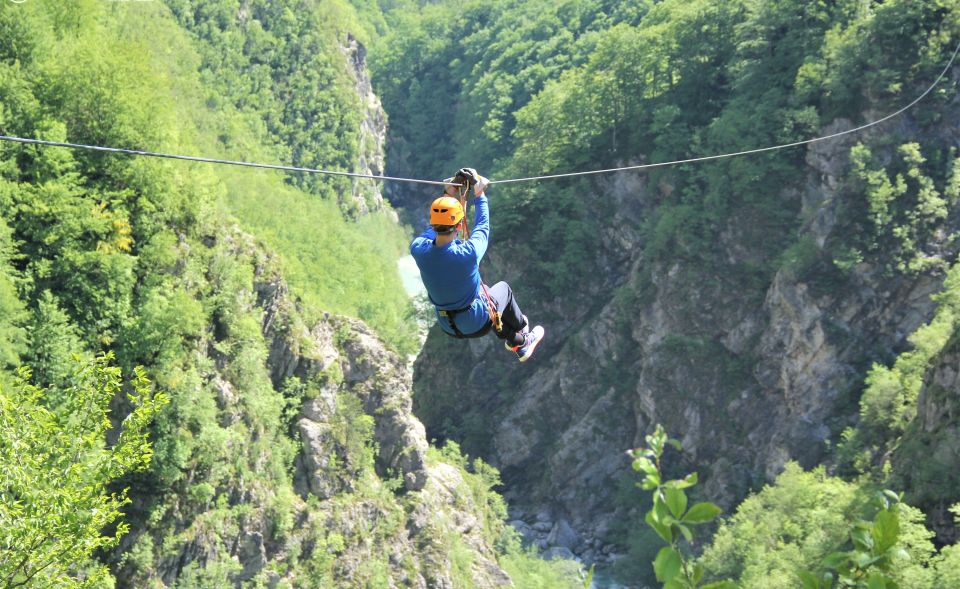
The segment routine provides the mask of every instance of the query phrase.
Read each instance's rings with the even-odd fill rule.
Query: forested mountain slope
[[[403,294],[394,265],[407,240],[373,183],[0,143],[0,412],[24,388],[10,377],[15,367],[29,364],[55,425],[84,419],[56,413],[92,358],[111,351],[127,379],[111,403],[114,426],[128,413],[136,365],[170,398],[152,424],[150,468],[113,482],[130,493],[120,545],[65,566],[64,585],[95,587],[570,587],[582,585],[573,562],[539,560],[520,548],[520,537],[556,556],[613,566],[631,587],[656,584],[651,563],[662,544],[642,519],[649,502],[625,453],[661,422],[685,449],[665,455],[666,474],[700,471],[695,494],[727,508],[722,522],[683,547],[711,580],[733,579],[743,587],[794,588],[802,571],[825,572],[825,556],[846,549],[877,513],[872,498],[884,487],[904,494],[896,526],[878,534],[894,553],[885,570],[901,587],[949,589],[960,585],[958,384],[960,171],[960,65],[916,109],[868,132],[792,150],[701,165],[491,188],[492,245],[483,276],[511,281],[529,317],[547,326],[548,338],[532,362],[520,366],[493,338],[456,344],[432,331],[411,375],[406,357],[417,348],[412,306]],[[959,0],[731,0],[526,0],[289,0],[172,0],[161,2],[0,2],[0,134],[429,178],[469,164],[495,179],[682,158],[788,142],[850,128],[903,106],[931,83],[960,39]],[[21,499],[8,491],[12,467],[0,469],[0,541],[22,528]],[[416,220],[432,192],[393,185],[386,195]],[[0,582],[30,583],[11,568],[19,561],[0,551]],[[95,583],[85,575],[102,563],[113,578]],[[0,450],[17,448],[2,431]]]
[[[168,587],[495,587],[529,578],[563,587],[574,570],[547,566],[524,555],[506,523],[503,501],[491,491],[498,474],[481,462],[470,462],[453,446],[429,448],[422,424],[411,414],[410,375],[405,355],[415,344],[395,263],[403,234],[371,186],[314,177],[286,178],[274,173],[2,143],[0,147],[0,335],[2,412],[11,407],[10,368],[27,363],[58,424],[88,418],[56,413],[78,378],[76,364],[110,351],[128,379],[111,404],[115,426],[130,411],[126,393],[137,365],[170,400],[152,424],[153,455],[147,470],[115,482],[115,490],[130,488],[125,518],[131,529],[114,549],[91,555],[91,562],[59,562],[64,586]],[[361,46],[349,32],[353,10],[336,2],[51,2],[0,3],[0,130],[3,134],[159,151],[298,163],[359,171],[376,168],[380,153]],[[11,555],[5,544],[24,528],[21,499],[7,485],[20,470],[2,465],[0,519],[6,523],[0,547],[0,578],[6,586],[37,586],[42,579],[16,567],[30,562],[31,550]],[[95,585],[86,574],[94,562],[106,563],[114,578]],[[0,441],[5,450],[19,447],[4,429]],[[42,527],[46,513],[29,524]]]
[[[636,447],[657,421],[682,439],[689,465],[700,471],[703,494],[731,508],[777,476],[790,461],[895,488],[922,510],[944,544],[957,538],[949,506],[960,500],[954,475],[957,463],[954,300],[960,187],[960,104],[957,65],[917,109],[865,133],[770,154],[650,171],[492,187],[492,246],[483,273],[488,281],[509,279],[529,316],[547,327],[548,337],[534,362],[519,366],[490,342],[451,347],[439,330],[432,333],[415,369],[415,408],[431,435],[455,440],[503,470],[507,499],[528,525],[542,516],[579,532],[571,547],[589,559],[632,548],[639,563],[651,561],[657,550],[642,522],[625,448]],[[476,2],[427,4],[417,16],[397,15],[401,23],[374,52],[374,81],[391,116],[387,172],[439,173],[466,164],[500,179],[671,160],[785,143],[843,130],[894,111],[915,98],[936,78],[960,40],[960,4],[953,0],[865,2],[679,1],[616,3],[596,2]]]

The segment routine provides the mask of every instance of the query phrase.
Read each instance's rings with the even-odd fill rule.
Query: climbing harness
[[[478,338],[486,335],[494,325],[491,321],[486,322],[483,328],[476,332],[469,334],[465,334],[460,331],[455,322],[455,316],[459,313],[469,310],[471,307],[454,310],[438,310],[438,314],[446,319],[449,326],[454,332],[454,337],[461,339],[467,339]],[[488,313],[490,308],[488,304]]]
[[[855,133],[877,125],[898,116],[912,108],[933,91],[943,79],[952,66],[960,50],[959,43],[948,62],[935,80],[922,94],[905,106],[894,112],[881,118],[848,130],[800,141],[735,152],[655,163],[593,170],[490,181],[489,185],[523,182],[647,169],[708,161],[773,151],[824,141]],[[388,181],[447,186],[453,183],[418,179],[317,169],[291,166],[181,155],[139,150],[43,140],[5,135],[0,135],[0,141],[98,151],[103,152],[172,159],[218,164],[320,174],[333,175]]]

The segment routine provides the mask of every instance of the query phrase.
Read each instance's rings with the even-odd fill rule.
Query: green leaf
[[[673,542],[673,537],[672,532],[669,526],[665,525],[656,519],[655,513],[651,510],[646,513],[645,518],[646,523],[666,542],[671,543]]]
[[[653,490],[659,487],[659,483],[660,481],[659,476],[652,475],[648,475],[642,482],[637,485],[644,490]]]
[[[861,527],[857,527],[851,531],[851,538],[856,548],[863,551],[869,551],[873,549],[874,544],[874,540],[871,534],[872,530],[865,529]]]
[[[886,576],[876,570],[869,575],[867,582],[868,589],[888,589],[890,580]]]
[[[660,424],[657,424],[653,433],[645,437],[647,445],[654,454],[655,457],[659,458],[663,452],[663,448],[667,438],[667,436],[663,428]]]
[[[896,545],[900,533],[899,518],[897,512],[893,510],[882,510],[877,513],[872,531],[872,538],[875,543],[877,552],[884,552]]]
[[[817,576],[813,573],[809,571],[799,571],[798,574],[803,584],[803,589],[821,589],[820,581]]]
[[[676,489],[687,489],[697,484],[698,479],[698,475],[694,472],[681,479],[667,481],[663,486]]]
[[[693,537],[690,528],[682,524],[675,524],[675,526],[682,534],[687,541],[688,542],[693,542]]]
[[[654,570],[658,581],[665,583],[675,578],[680,572],[682,565],[682,561],[680,555],[673,547],[668,546],[662,548],[658,553],[654,562]]]
[[[658,472],[655,464],[648,458],[642,456],[635,459],[632,466],[635,471],[642,471],[648,474],[658,474]]]
[[[595,565],[591,565],[588,571],[584,580],[584,584],[583,585],[584,589],[591,589],[593,584],[593,580],[595,569]]]
[[[668,506],[662,497],[660,493],[656,493],[654,497],[654,503],[653,510],[658,521],[659,521],[667,525],[677,520],[672,515]]]
[[[692,580],[694,586],[698,585],[702,580],[705,573],[705,569],[703,565],[696,563],[693,568]]]
[[[683,449],[681,442],[675,439],[671,438],[667,440],[667,443],[678,451],[682,451]]]
[[[881,559],[881,556],[875,556],[869,553],[857,551],[854,554],[852,559],[859,569],[865,569],[872,565]]]
[[[739,589],[739,586],[735,583],[731,581],[727,580],[722,580],[724,581],[713,582],[702,586],[701,589]]]
[[[710,502],[702,502],[693,505],[681,519],[682,523],[693,524],[701,524],[710,522],[714,519],[721,513],[721,509],[716,505]]]
[[[845,552],[833,552],[823,559],[823,567],[831,569],[837,569],[848,561],[851,556]]]
[[[668,487],[663,488],[663,498],[673,517],[680,519],[683,515],[687,507],[688,499],[684,491],[679,489]]]

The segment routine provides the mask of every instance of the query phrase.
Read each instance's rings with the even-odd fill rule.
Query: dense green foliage
[[[143,372],[138,369],[130,384],[128,397],[133,409],[124,416],[114,443],[108,447],[104,436],[111,426],[110,405],[123,386],[120,369],[108,366],[109,356],[75,366],[66,386],[43,389],[29,383],[30,373],[21,369],[12,388],[0,387],[0,473],[0,585],[5,588],[50,586],[83,588],[104,586],[110,575],[104,566],[89,559],[93,551],[115,546],[130,527],[124,522],[114,525],[121,516],[121,508],[130,501],[127,490],[110,492],[107,485],[126,473],[148,467],[152,448],[147,438],[148,424],[167,400],[162,393],[154,394]]]
[[[891,499],[890,492],[879,494],[886,499],[877,504],[877,488],[871,484],[862,485],[827,476],[822,468],[806,473],[795,464],[789,464],[776,481],[742,503],[734,516],[723,522],[712,543],[705,551],[701,560],[709,575],[735,578],[745,587],[755,588],[832,587],[861,587],[948,588],[954,573],[956,547],[948,547],[937,554],[931,541],[933,534],[923,526],[924,515],[918,509]]]
[[[204,130],[197,140],[204,151],[236,159],[281,162],[303,167],[350,171],[362,160],[376,160],[374,137],[358,131],[366,109],[356,89],[358,74],[343,57],[353,35],[367,37],[351,6],[339,1],[313,1],[302,4],[270,2],[244,4],[211,0],[202,2],[170,2],[170,8],[179,23],[191,33],[192,43],[181,37],[171,41],[196,48],[196,71],[180,72],[181,77],[195,76],[195,87],[182,92],[194,99],[180,109]],[[375,186],[369,181],[319,175],[261,173],[233,170],[224,176],[230,210],[250,231],[281,254],[286,278],[313,308],[357,316],[371,324],[397,349],[409,354],[415,350],[412,308],[401,292],[394,261],[405,244],[404,233],[374,199]],[[338,208],[345,214],[358,222],[344,223]],[[150,20],[141,14],[140,27]]]
[[[472,460],[463,455],[458,444],[449,440],[442,449],[433,451],[433,459],[456,466],[468,484],[468,496],[459,499],[480,506],[488,541],[499,549],[498,562],[510,576],[514,586],[520,589],[581,589],[579,564],[572,561],[546,561],[539,558],[534,547],[522,547],[518,532],[505,523],[507,512],[506,502],[493,490],[501,484],[498,471],[477,457]],[[454,567],[459,569],[456,577],[457,587],[468,587],[472,585],[469,560],[454,560]],[[430,530],[433,540],[458,546],[462,540],[448,530]],[[468,558],[468,553],[461,553],[464,558]]]
[[[608,27],[617,22],[636,24],[654,2],[621,3],[602,0],[569,0],[554,3],[545,0],[496,2],[472,0],[466,3],[426,3],[419,12],[407,3],[387,13],[393,33],[376,43],[371,60],[380,93],[389,110],[393,142],[391,163],[419,176],[436,177],[459,167],[461,159],[482,170],[490,169],[497,156],[512,151],[516,112],[541,90],[548,80],[558,78],[563,71],[583,63]]]
[[[931,404],[949,407],[952,403],[942,388],[931,382],[930,375],[941,363],[950,362],[957,349],[957,332],[960,327],[960,266],[955,265],[947,271],[942,291],[933,297],[939,306],[934,317],[909,337],[910,348],[902,353],[889,366],[875,362],[868,373],[860,403],[860,420],[857,426],[846,429],[838,449],[838,461],[847,473],[865,475],[879,484],[905,490],[907,501],[927,509],[948,505],[960,500],[957,490],[960,481],[954,467],[953,451],[948,448],[938,449],[939,428],[935,431],[919,422],[918,403],[924,388]]]
[[[918,143],[907,143],[896,149],[896,160],[883,166],[876,162],[869,149],[861,144],[851,150],[853,190],[866,196],[870,242],[867,246],[868,251],[888,250],[894,253],[889,263],[898,271],[920,272],[944,263],[941,258],[920,251],[920,247],[932,241],[934,230],[940,227],[948,215],[948,205],[956,204],[958,196],[952,186],[956,165],[953,161],[948,169],[950,177],[944,179],[946,189],[940,190],[933,179],[925,175],[924,166],[926,162]],[[852,255],[862,259],[862,252],[854,251]],[[946,199],[941,192],[946,192]]]
[[[101,502],[102,511],[40,522],[58,542],[49,552],[77,565],[43,572],[75,584],[111,583],[90,551],[115,547],[127,524],[105,529],[131,488],[128,543],[99,553],[123,586],[197,588],[238,584],[319,587],[382,587],[401,574],[440,575],[381,549],[406,539],[405,517],[423,505],[377,468],[373,421],[356,397],[340,392],[327,427],[333,449],[324,473],[341,485],[328,501],[294,492],[298,410],[324,387],[344,387],[344,375],[333,369],[318,377],[273,382],[261,307],[284,276],[305,307],[283,315],[282,332],[310,355],[306,332],[326,311],[360,317],[402,354],[415,351],[411,306],[402,293],[394,264],[406,241],[368,182],[232,169],[4,144],[0,146],[0,364],[1,420],[15,410],[35,416],[10,430],[56,447],[13,482],[30,487],[32,503],[63,502]],[[820,1],[784,0],[641,0],[298,1],[182,0],[154,2],[0,2],[0,131],[10,134],[349,170],[375,155],[376,146],[358,130],[366,114],[347,55],[354,37],[369,45],[376,86],[391,116],[390,172],[436,178],[466,163],[498,178],[704,155],[808,138],[841,118],[857,122],[901,105],[935,74],[960,34],[960,5],[954,0]],[[804,574],[840,573],[875,586],[950,587],[960,583],[957,546],[934,550],[917,506],[944,508],[958,501],[955,453],[928,453],[937,441],[916,422],[919,396],[949,393],[924,387],[935,364],[956,351],[960,297],[951,212],[960,198],[960,158],[936,131],[956,89],[937,90],[903,130],[864,135],[841,155],[851,162],[837,191],[837,230],[823,245],[802,229],[803,151],[651,172],[628,202],[591,199],[612,189],[596,178],[494,189],[492,203],[501,264],[527,300],[562,317],[599,292],[612,290],[626,312],[649,295],[646,276],[683,260],[692,301],[735,289],[759,303],[774,274],[782,270],[822,291],[838,290],[855,270],[874,269],[890,280],[947,271],[937,315],[910,338],[911,349],[869,371],[857,426],[848,429],[835,457],[850,482],[788,464],[778,480],[744,501],[695,563],[689,526],[716,515],[707,502],[687,508],[688,478],[662,482],[658,451],[639,462],[653,492],[651,534],[631,536],[667,587],[733,577],[744,587],[796,587]],[[143,463],[143,437],[104,449],[105,420],[94,420],[82,460],[119,456],[88,488],[42,479],[49,462],[68,459],[62,430],[89,426],[70,403],[94,401],[101,410],[124,387],[145,393],[139,364],[171,399],[152,425],[156,450],[149,471],[127,476],[110,496],[104,483]],[[576,566],[538,561],[506,524],[497,472],[482,461],[469,461],[453,443],[430,454],[431,466],[448,465],[464,482],[463,492],[500,564],[521,588],[578,586]],[[487,449],[491,415],[487,405],[430,391],[419,399],[427,425],[473,450]],[[706,336],[674,333],[658,348],[694,376],[716,369],[730,386],[752,377],[751,366]],[[413,540],[463,587],[471,587],[475,554],[443,515]],[[267,522],[262,543],[271,565],[246,578],[231,538],[249,538],[251,522]],[[131,383],[101,366],[79,382],[71,357],[92,358],[112,350]],[[32,519],[18,518],[4,479],[0,514],[8,546]],[[867,500],[880,486],[903,490],[905,503],[876,509]],[[38,552],[15,569],[0,568],[10,584],[19,582],[44,555]],[[640,235],[637,261],[619,250],[618,229]],[[748,257],[723,248],[734,232],[741,243],[764,243]],[[29,363],[36,386],[15,380],[8,368]],[[143,432],[149,401],[128,426]],[[671,544],[652,558],[650,538]],[[608,283],[583,283],[592,275],[614,276]],[[269,255],[231,219],[276,253]]]
[[[363,114],[341,47],[349,31],[361,29],[351,7],[337,0],[296,4],[261,1],[244,3],[218,0],[192,1],[181,0],[168,3],[178,22],[197,38],[201,60],[200,75],[208,108],[234,110],[243,118],[253,121],[258,131],[265,134],[270,153],[279,160],[295,166],[350,171],[356,164],[360,151],[358,128]],[[355,210],[356,204],[348,197],[355,188],[349,179],[316,175],[287,175],[291,183],[323,197],[338,199],[347,210]],[[249,147],[246,136],[228,131],[217,138],[224,148]]]
[[[878,494],[877,502],[878,508],[872,521],[860,521],[855,524],[850,533],[852,549],[842,552],[834,552],[827,556],[822,565],[828,570],[819,575],[809,571],[799,572],[805,589],[831,589],[835,587],[850,587],[862,589],[900,587],[894,579],[894,569],[911,556],[899,545],[900,534],[900,496],[888,490]]]
[[[293,284],[313,307],[362,317],[381,331],[399,350],[412,351],[414,329],[409,325],[410,304],[397,294],[401,285],[393,262],[403,245],[402,233],[380,213],[355,225],[342,219],[331,195],[351,195],[356,188],[335,183],[315,191],[327,200],[283,186],[283,175],[222,170],[227,191],[210,169],[196,168],[185,177],[183,164],[161,181],[150,177],[175,168],[147,160],[132,161],[95,155],[33,150],[37,157],[20,156],[24,181],[58,179],[57,186],[84,179],[98,169],[97,183],[104,185],[103,215],[53,228],[44,226],[52,218],[83,207],[87,195],[74,189],[53,190],[32,184],[15,198],[27,203],[43,197],[50,208],[33,214],[32,229],[20,222],[17,232],[31,231],[30,238],[73,249],[68,230],[99,239],[112,231],[113,250],[97,252],[101,259],[75,259],[44,270],[50,283],[62,284],[80,266],[100,265],[114,274],[131,271],[120,264],[130,253],[139,254],[165,221],[180,229],[204,216],[214,198],[226,192],[234,213],[284,257]],[[10,34],[5,36],[7,59],[3,124],[8,133],[118,145],[254,159],[290,161],[263,133],[261,118],[271,118],[269,106],[237,108],[211,102],[240,82],[225,80],[201,84],[213,74],[198,72],[204,63],[188,36],[178,29],[163,6],[154,3],[131,6],[79,5],[71,8],[3,7]],[[317,85],[316,92],[343,97],[353,92],[353,83],[342,62],[331,82]],[[113,339],[123,308],[106,309],[87,329]],[[323,141],[342,145],[360,117],[359,97],[352,93],[350,117],[333,112],[330,116],[353,127]],[[149,208],[134,206],[133,179],[150,186]],[[117,179],[126,185],[118,191],[106,181],[111,173],[122,176],[128,166],[140,176]],[[68,25],[86,34],[59,39],[56,27]],[[68,304],[87,309],[88,299],[70,296]],[[58,59],[64,50],[76,54],[69,64]],[[348,150],[352,166],[359,156],[359,146]],[[313,144],[313,159],[322,155],[322,142]],[[34,257],[41,252],[25,248],[19,254]],[[84,85],[99,76],[104,80],[94,88]],[[327,53],[338,53],[334,43],[324,43]],[[268,214],[263,214],[265,203],[275,199]],[[270,106],[282,103],[282,97],[273,97]],[[323,136],[322,125],[309,126]],[[212,42],[196,44],[204,50]],[[320,103],[316,94],[306,98]],[[140,96],[154,97],[150,104]],[[120,292],[122,282],[111,287]]]

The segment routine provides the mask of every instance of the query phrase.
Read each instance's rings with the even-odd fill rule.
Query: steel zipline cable
[[[207,163],[296,172],[353,177],[354,178],[366,178],[387,181],[393,181],[445,186],[446,182],[356,173],[291,166],[193,156],[120,148],[33,139],[12,136],[0,135],[0,141],[6,141],[26,144],[88,150],[103,152],[189,161]]]
[[[949,71],[960,52],[959,43],[948,62],[935,80],[922,94],[902,108],[877,120],[843,131],[810,139],[749,150],[663,162],[575,172],[543,175],[490,181],[490,184],[506,184],[647,169],[702,162],[785,149],[828,140],[862,131],[896,117],[913,108],[937,87]],[[183,155],[132,149],[109,147],[0,135],[0,141],[34,145],[66,148],[206,163],[316,174],[441,186],[453,184],[448,182],[329,170],[283,165]]]

